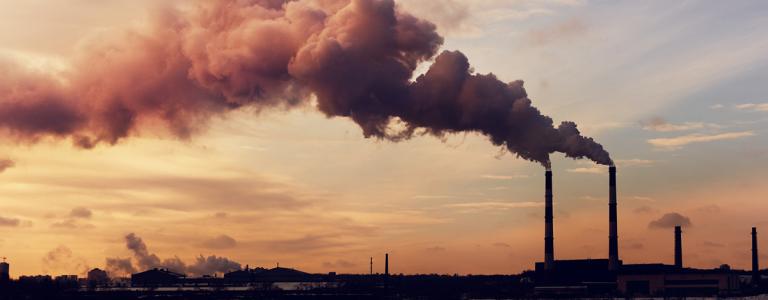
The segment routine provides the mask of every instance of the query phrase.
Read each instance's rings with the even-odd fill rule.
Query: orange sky
[[[537,164],[518,159],[474,134],[416,138],[399,144],[364,139],[358,126],[346,119],[325,117],[309,104],[288,112],[276,109],[259,112],[240,110],[217,117],[201,133],[184,140],[147,132],[138,137],[88,150],[74,148],[68,140],[46,138],[36,143],[0,141],[0,159],[12,160],[14,165],[0,171],[0,256],[8,257],[13,275],[82,273],[86,268],[104,267],[106,257],[131,258],[123,237],[134,232],[161,258],[178,257],[189,262],[199,255],[219,255],[252,266],[287,266],[313,272],[367,273],[369,257],[374,256],[375,270],[382,271],[383,253],[388,252],[393,273],[514,273],[530,268],[543,257],[543,169]],[[653,16],[653,10],[637,10],[629,4],[594,7],[593,3],[577,1],[527,2],[477,1],[475,9],[462,6],[461,2],[445,0],[441,10],[411,1],[398,2],[418,15],[436,22],[447,43],[443,48],[464,50],[479,72],[493,72],[506,81],[524,78],[533,103],[556,120],[573,120],[610,150],[619,167],[619,251],[624,262],[672,262],[672,228],[654,229],[648,224],[673,211],[689,218],[692,224],[684,230],[685,265],[710,268],[726,263],[739,268],[749,267],[750,227],[766,232],[766,154],[764,97],[765,87],[756,79],[768,78],[763,40],[738,35],[740,22],[722,33],[721,41],[751,41],[737,58],[696,32],[660,33],[654,22],[621,16],[629,11]],[[157,7],[149,1],[72,1],[66,5],[37,0],[0,2],[0,27],[24,29],[0,31],[0,55],[39,70],[66,70],[78,43],[102,32],[142,27]],[[557,258],[607,257],[607,170],[591,163],[566,159],[558,154],[554,156],[555,188],[555,254]],[[694,8],[676,8],[654,21],[678,28],[695,27]],[[629,36],[640,36],[637,49],[616,56],[614,44]],[[743,27],[766,21],[745,17]],[[500,13],[488,17],[479,8]]]

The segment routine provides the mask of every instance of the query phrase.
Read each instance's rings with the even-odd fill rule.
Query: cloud
[[[721,207],[715,204],[713,204],[711,205],[703,206],[696,209],[696,211],[706,213],[718,213],[721,211]]]
[[[573,18],[541,28],[531,30],[527,34],[527,40],[534,45],[544,45],[552,43],[559,40],[571,39],[571,38],[582,35],[588,32],[589,27],[582,19],[576,18]]]
[[[88,229],[93,228],[95,227],[91,224],[87,224],[79,222],[77,219],[70,218],[62,221],[56,222],[51,224],[52,229],[53,228],[66,229]]]
[[[457,209],[463,212],[474,212],[490,210],[491,211],[506,210],[523,208],[527,208],[540,207],[544,205],[542,202],[479,202],[459,203],[449,204],[445,205],[445,207]]]
[[[455,196],[447,195],[417,195],[412,197],[411,198],[411,199],[418,200],[423,199],[421,200],[427,199],[425,200],[434,199],[450,199],[455,198]]]
[[[657,213],[658,211],[658,209],[645,205],[643,206],[641,206],[634,209],[633,212],[637,214],[644,214]]]
[[[660,132],[691,131],[689,130],[703,129],[707,128],[716,129],[721,128],[722,126],[715,124],[699,122],[688,122],[677,124],[670,123],[663,118],[659,117],[655,117],[648,120],[641,121],[640,124],[644,130]]]
[[[648,227],[652,229],[664,229],[673,228],[676,226],[688,227],[693,226],[689,218],[678,213],[672,212],[674,213],[669,213],[665,214],[660,218],[649,223]]]
[[[725,106],[722,104],[714,104],[710,106],[709,107],[709,108],[714,110],[723,109]]]
[[[18,227],[21,221],[20,220],[16,218],[12,218],[4,217],[0,216],[0,227]]]
[[[203,247],[214,249],[222,249],[233,248],[237,245],[237,241],[233,238],[227,235],[223,234],[207,240],[206,240],[201,243]]]
[[[300,188],[288,183],[279,181],[246,171],[238,172],[225,177],[201,174],[194,176],[175,176],[163,174],[147,174],[141,177],[133,176],[116,176],[112,177],[94,176],[66,177],[51,175],[44,175],[21,182],[38,185],[41,180],[48,187],[66,190],[78,188],[97,193],[111,194],[131,190],[138,190],[151,194],[161,195],[168,200],[163,203],[163,208],[186,211],[192,208],[218,210],[231,209],[236,211],[245,208],[265,211],[280,210],[293,210],[307,207],[322,200],[318,196],[308,193],[297,192]],[[144,209],[145,203],[133,201],[122,203],[136,209]],[[157,208],[157,202],[148,204],[150,208]]]
[[[652,160],[642,159],[624,159],[622,160],[616,160],[615,162],[618,167],[624,167],[622,168],[633,167],[643,167],[650,166],[656,163]]]
[[[576,164],[583,165],[580,167],[566,169],[566,171],[571,173],[590,174],[607,174],[607,168],[602,165],[587,161],[580,161]],[[615,160],[614,162],[616,166],[620,168],[641,167],[645,167],[653,165],[655,161],[643,159],[626,159],[622,160]]]
[[[430,247],[425,249],[425,251],[432,253],[438,253],[447,251],[448,250],[444,247],[438,246],[433,246],[435,247]]]
[[[461,0],[433,0],[429,1],[419,0],[398,0],[397,3],[412,13],[435,23],[439,31],[450,36],[469,37],[477,37],[482,36],[490,25],[500,22],[517,22],[531,19],[540,16],[550,16],[556,14],[559,7],[582,5],[584,1],[535,1],[521,2],[515,1]]]
[[[501,242],[497,242],[492,244],[493,247],[502,248],[511,248],[512,246],[506,243]]]
[[[322,266],[325,268],[330,269],[349,269],[353,268],[357,266],[355,263],[341,259],[338,260],[334,262],[323,262]]]
[[[764,112],[768,112],[768,103],[747,103],[745,104],[740,104],[735,106],[736,109],[743,110],[753,111]]]
[[[661,138],[649,139],[647,142],[657,148],[667,150],[674,150],[682,148],[682,147],[690,144],[701,143],[725,140],[730,140],[753,136],[756,134],[752,131],[743,131],[739,132],[733,132],[714,134],[693,134],[669,138]]]
[[[283,252],[302,252],[300,253],[312,252],[344,247],[350,244],[346,242],[339,241],[338,236],[329,234],[322,235],[316,234],[308,234],[302,237],[293,239],[274,240],[261,242],[261,244],[272,251]]]
[[[503,175],[485,174],[486,175],[481,175],[481,178],[485,179],[494,180],[510,180],[528,178],[530,177],[530,175],[522,174],[507,175]]]
[[[86,219],[91,218],[93,212],[89,209],[84,207],[76,207],[71,210],[69,216],[73,218],[81,218]]]
[[[566,171],[571,173],[592,174],[598,174],[607,173],[604,166],[594,165],[595,166],[587,167],[582,167],[567,169]]]
[[[4,172],[6,170],[15,166],[15,162],[13,160],[7,159],[0,159],[0,173]]]

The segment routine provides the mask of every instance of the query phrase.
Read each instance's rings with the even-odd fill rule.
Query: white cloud
[[[655,147],[666,150],[675,150],[687,145],[697,143],[711,142],[715,141],[736,139],[753,136],[756,134],[752,131],[743,131],[741,132],[733,132],[714,134],[692,134],[669,138],[661,138],[649,139],[647,142]]]
[[[605,167],[597,165],[593,165],[595,166],[587,167],[581,167],[568,169],[565,171],[573,173],[596,174],[606,173]]]
[[[735,106],[736,109],[742,110],[757,111],[764,112],[768,112],[768,103],[747,103],[745,104],[740,104]]]
[[[623,159],[621,160],[616,160],[615,162],[618,167],[643,167],[652,165],[656,162],[652,160],[642,159]]]
[[[496,0],[433,0],[429,1],[417,0],[397,0],[398,4],[414,15],[428,20],[436,24],[441,33],[448,36],[475,37],[482,36],[488,27],[495,23],[513,21],[524,21],[535,17],[555,15],[558,8],[582,5],[583,1],[514,1],[506,0],[502,1]]]
[[[662,132],[686,131],[700,129],[710,128],[715,129],[723,127],[716,124],[700,122],[688,122],[680,123],[676,124],[667,122],[664,118],[656,117],[640,122],[644,130]]]

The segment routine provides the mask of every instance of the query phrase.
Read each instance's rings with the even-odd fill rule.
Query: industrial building
[[[9,264],[5,261],[6,259],[4,256],[2,262],[0,262],[0,282],[6,282],[10,280],[10,268]]]
[[[617,184],[615,166],[609,166],[609,221],[609,257],[605,259],[557,260],[554,255],[553,190],[552,170],[547,169],[545,173],[545,228],[544,261],[535,263],[535,294],[539,296],[648,296],[720,296],[735,295],[743,292],[741,275],[726,265],[716,269],[703,270],[684,267],[683,260],[682,227],[676,225],[674,233],[674,265],[658,264],[626,264],[619,258],[618,247]],[[756,287],[760,280],[757,246],[757,228],[752,228],[752,277],[749,284]]]

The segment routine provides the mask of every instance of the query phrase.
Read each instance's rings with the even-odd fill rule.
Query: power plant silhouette
[[[757,229],[752,227],[752,265],[751,276],[745,279],[744,272],[731,270],[727,264],[715,269],[697,269],[684,267],[683,256],[682,227],[678,225],[674,227],[674,264],[624,264],[620,258],[618,248],[617,181],[617,168],[612,165],[609,169],[608,223],[609,227],[608,259],[556,260],[554,255],[553,188],[553,174],[549,168],[545,173],[545,224],[544,261],[536,263],[534,279],[534,295],[549,297],[604,296],[618,295],[627,296],[715,296],[738,295],[747,290],[753,290],[760,287],[761,273],[759,269],[757,245]]]
[[[133,274],[128,278],[109,278],[108,273],[100,269],[90,270],[86,279],[72,275],[56,276],[22,276],[15,280],[11,280],[9,263],[0,262],[0,300],[13,299],[134,299],[153,298],[176,299],[446,299],[586,298],[632,297],[742,297],[768,294],[768,286],[765,281],[766,271],[759,268],[758,236],[756,227],[751,227],[751,270],[735,270],[726,265],[713,269],[698,269],[685,267],[683,256],[683,229],[681,225],[674,226],[674,263],[626,264],[619,257],[617,171],[615,166],[609,166],[608,221],[608,258],[559,260],[555,257],[554,228],[554,195],[553,172],[549,167],[545,172],[544,254],[542,262],[536,262],[533,270],[513,275],[414,275],[390,274],[390,253],[384,253],[384,274],[374,274],[372,257],[370,257],[370,274],[313,274],[278,266],[272,269],[248,267],[224,274],[223,277],[209,276],[194,278],[163,268],[156,268]]]

